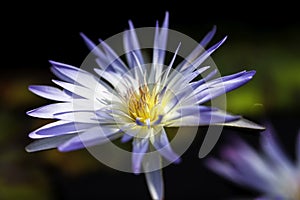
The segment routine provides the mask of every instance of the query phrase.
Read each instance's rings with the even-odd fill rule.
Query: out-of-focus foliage
[[[300,33],[300,29],[280,30],[275,33],[269,32],[264,34],[254,33],[247,33],[245,38],[241,37],[233,36],[233,38],[229,36],[227,41],[221,49],[213,55],[214,60],[222,74],[228,74],[243,69],[254,69],[257,73],[251,81],[241,88],[227,94],[227,100],[228,110],[248,116],[255,116],[273,114],[296,114],[300,107],[299,103],[300,97],[300,61],[299,40],[296,33]]]

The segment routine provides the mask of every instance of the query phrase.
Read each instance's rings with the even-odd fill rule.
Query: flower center
[[[159,98],[159,94],[157,91],[157,87],[153,86],[155,87],[150,91],[148,86],[147,85],[143,85],[136,91],[130,91],[129,94],[129,101],[128,105],[129,111],[129,115],[136,121],[138,125],[145,125],[150,126],[154,122],[161,119],[160,114],[161,110],[159,110],[160,105]]]

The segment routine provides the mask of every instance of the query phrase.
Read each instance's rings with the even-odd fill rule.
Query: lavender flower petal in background
[[[234,145],[224,147],[221,153],[222,160],[214,158],[208,158],[205,163],[209,169],[226,178],[229,180],[241,185],[255,190],[261,193],[263,195],[259,199],[274,200],[272,199],[296,200],[300,200],[300,163],[299,165],[300,131],[298,134],[296,145],[296,150],[297,160],[294,164],[283,151],[279,145],[275,138],[275,133],[270,126],[266,131],[262,132],[260,138],[262,152],[257,151],[239,139],[236,139]]]

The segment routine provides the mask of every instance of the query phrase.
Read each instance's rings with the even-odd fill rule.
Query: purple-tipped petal
[[[189,85],[195,90],[201,85],[208,81],[215,76],[218,71],[219,70],[215,69],[202,79],[198,80],[200,81],[193,82]]]
[[[64,125],[68,123],[71,123],[69,122],[65,122],[67,121],[58,120],[60,121],[56,121],[45,125],[35,130],[29,134],[29,137],[33,139],[38,139],[48,137],[53,137],[55,133],[50,132],[46,135],[45,133],[45,135],[41,135],[37,134],[38,132],[43,130],[44,129],[49,129],[54,128],[54,130],[56,126]]]
[[[226,41],[227,37],[227,36],[222,39],[222,40],[211,47],[194,61],[193,64],[195,68],[196,66],[196,68],[202,64],[212,53],[216,50]]]
[[[266,129],[265,128],[265,127],[255,123],[251,121],[241,117],[240,119],[232,121],[230,121],[223,123],[216,123],[215,125],[227,126],[232,127],[242,128],[261,130],[261,131]]]
[[[217,25],[214,25],[211,31],[209,31],[201,41],[200,44],[202,47],[205,47],[212,39],[216,32],[217,27],[215,26]]]
[[[145,173],[146,178],[147,182],[147,185],[151,196],[153,200],[163,200],[164,195],[164,191],[163,186],[164,188],[163,180],[162,171],[163,170],[159,169],[158,170]]]
[[[69,83],[57,80],[52,80],[55,84],[65,89],[74,94],[87,99],[93,99],[95,97],[96,93],[88,88],[77,85],[76,85]]]
[[[225,112],[216,108],[214,108],[211,110],[207,109],[207,107],[203,106],[194,106],[188,107],[189,106],[181,108],[177,112],[177,114],[173,115],[173,117],[169,119],[171,123],[167,125],[170,127],[189,126],[195,126],[212,125],[220,123],[228,122],[240,119],[242,117],[238,116],[232,115]]]
[[[113,127],[101,127],[98,126],[91,128],[67,141],[59,146],[58,145],[58,150],[62,152],[64,152],[71,151],[83,148],[101,144],[111,141],[111,139],[114,139],[121,136],[118,134],[119,130],[120,129]]]
[[[122,76],[118,74],[114,74],[100,69],[95,68],[94,71],[101,77],[107,81],[115,87],[120,83],[123,77]]]
[[[129,23],[130,29],[124,32],[123,42],[127,60],[129,67],[132,68],[136,67],[137,64],[132,54],[133,53],[135,53],[139,61],[139,63],[144,64],[144,62],[143,57],[141,52],[141,48],[139,44],[137,36],[132,22],[129,19]]]
[[[51,61],[49,62],[53,65],[52,68],[56,68],[54,69],[70,79],[83,86],[87,88],[94,89],[97,87],[95,86],[105,89],[102,85],[99,85],[98,80],[94,75],[86,71],[82,70],[79,68],[69,65],[66,64],[53,61]]]
[[[67,102],[50,104],[31,110],[27,112],[27,115],[34,117],[45,118],[49,118],[51,119],[56,117],[57,115],[65,113],[81,112],[85,111],[88,112],[92,112],[99,107],[103,107],[103,105],[102,105],[97,102],[95,102],[93,106],[90,101],[83,99],[73,99],[73,101],[71,102]]]
[[[193,69],[197,69],[210,55],[224,43],[227,37],[224,37],[222,40],[211,47],[206,51],[198,56],[198,58],[196,58],[191,62],[184,65],[180,66],[177,68],[176,69],[181,72],[187,69],[187,67],[192,67]]]
[[[167,135],[163,127],[160,132],[156,134],[150,139],[152,144],[161,155],[171,162],[178,163],[181,161],[180,156],[175,153],[172,149],[169,142]]]
[[[165,14],[165,18],[161,29],[160,29],[158,41],[159,43],[159,49],[163,51],[159,51],[158,62],[158,64],[163,64],[164,62],[166,50],[167,41],[168,35],[169,14],[167,11]]]
[[[125,73],[128,69],[128,68],[125,64],[119,57],[113,49],[104,41],[100,39],[99,39],[101,47],[103,48],[106,54],[107,61],[108,63],[114,70],[115,71],[121,74]],[[106,66],[105,64],[104,66]]]
[[[218,123],[227,122],[237,120],[241,118],[240,116],[232,115],[229,114],[221,111],[213,111],[211,112],[206,112],[200,113],[200,125],[208,125]]]
[[[179,49],[181,45],[181,44],[180,42],[176,50],[175,51],[175,52],[170,63],[167,68],[162,74],[163,74],[163,78],[161,79],[162,85],[166,85],[166,83],[168,79],[168,77],[174,63],[176,57],[178,53]],[[171,74],[172,76],[172,73]]]
[[[35,85],[31,85],[30,87],[29,85],[29,90],[35,94],[44,98],[45,98],[56,101],[71,101],[72,98],[63,91],[55,87],[51,86]]]
[[[175,88],[180,86],[178,85],[185,85],[192,81],[193,80],[197,77],[202,73],[208,69],[210,68],[210,66],[206,66],[195,70],[196,71],[192,71],[187,73],[185,71],[183,72],[182,72],[184,76],[183,75],[184,81],[177,82],[174,86],[171,87]],[[188,68],[186,71],[189,71]]]
[[[144,138],[140,139],[141,138],[135,138],[133,141],[132,162],[132,167],[133,171],[135,174],[139,174],[141,171],[141,169],[143,158],[145,154],[148,150],[149,144],[149,140],[148,138]]]
[[[44,150],[53,149],[51,148],[56,148],[59,146],[72,138],[78,134],[67,134],[69,135],[64,135],[53,137],[41,139],[35,141],[31,143],[27,146],[25,148],[26,151],[29,152],[34,152]]]
[[[101,69],[108,71],[113,71],[121,73],[126,71],[127,67],[126,66],[123,62],[116,54],[105,42],[100,39],[99,40],[100,44],[97,46],[86,36],[82,33],[80,33],[81,36],[89,49],[97,58],[96,57],[96,61]],[[103,48],[103,52],[100,48],[98,47],[102,47]]]
[[[55,118],[54,114],[64,112],[71,111],[73,110],[73,106],[72,103],[54,103],[56,104],[51,104],[44,106],[28,111],[27,112],[26,114],[33,117],[44,118],[48,118],[50,119]]]
[[[245,84],[252,79],[255,73],[255,71],[248,71],[250,72],[243,73],[243,75],[234,78],[226,81],[211,85],[210,83],[207,83],[209,86],[205,89],[200,92],[197,96],[198,100],[199,99],[198,103],[201,104],[210,100],[225,93],[229,92]],[[205,87],[205,84],[204,84],[199,87]]]
[[[159,71],[160,73],[162,68],[161,68],[164,63],[165,56],[166,50],[167,41],[168,35],[168,30],[169,14],[170,13],[166,12],[165,17],[163,24],[161,28],[160,29],[157,21],[156,26],[156,28],[154,41],[153,54],[153,59],[152,63],[153,63],[159,67]]]
[[[100,119],[99,122],[96,115],[93,111],[77,111],[75,112],[65,112],[54,114],[54,117],[57,119],[78,123],[86,123],[97,124],[101,123]],[[111,121],[110,122],[111,124]]]
[[[129,43],[131,47],[131,52],[133,49],[133,51],[137,56],[138,59],[141,64],[144,64],[143,55],[142,57],[141,49],[138,39],[137,35],[136,34],[134,26],[131,20],[129,20],[129,26],[130,30],[129,35]]]
[[[75,83],[75,81],[70,78],[59,71],[55,68],[53,67],[50,68],[50,69],[53,74],[61,80],[69,83]]]
[[[159,153],[153,153],[146,156],[145,157],[143,163],[143,168],[144,170],[148,188],[151,196],[153,200],[162,200],[164,197],[164,186],[162,170],[162,159]]]
[[[102,62],[101,63],[99,66],[100,67],[103,69],[105,69],[108,65],[109,67],[109,61],[108,63],[107,58],[104,52],[101,51],[99,47],[94,44],[85,34],[81,33],[80,34],[80,35],[83,39],[88,48],[94,55],[98,57],[97,61],[98,60]]]
[[[184,70],[188,68],[193,68],[194,66],[190,64],[200,55],[206,50],[204,49],[211,40],[213,37],[216,31],[216,26],[213,26],[212,30],[209,32],[207,34],[197,46],[185,59],[185,60],[180,63],[176,68],[176,70],[180,71]]]
[[[96,55],[99,54],[102,56],[102,54],[103,54],[100,50],[96,45],[96,44],[93,43],[85,34],[81,32],[80,35],[84,41],[86,45],[90,51],[94,51],[94,52]]]
[[[29,135],[30,138],[35,138],[33,139],[39,138],[50,137],[67,134],[76,133],[81,132],[94,126],[88,123],[77,123],[65,121],[57,121],[52,123],[47,124],[32,132]]]

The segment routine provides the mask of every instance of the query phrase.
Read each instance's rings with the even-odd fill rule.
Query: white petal
[[[181,69],[185,69],[189,67],[192,62],[202,53],[206,50],[204,49],[206,46],[210,41],[214,35],[216,31],[216,27],[215,25],[209,33],[207,33],[207,34],[193,51],[187,56],[183,62],[178,65],[178,69],[177,67],[176,70],[181,71]]]
[[[59,151],[69,151],[87,147],[102,144],[107,142],[111,142],[110,137],[115,135],[119,130],[118,128],[114,127],[110,127],[102,126],[104,127],[99,126],[95,126],[95,127],[89,129],[84,132],[79,134],[71,139],[62,144],[58,147]]]
[[[54,137],[46,138],[37,140],[31,143],[25,148],[27,152],[32,152],[44,150],[55,148],[67,141],[71,139],[73,137],[77,135],[78,134],[67,134],[69,135],[65,135]]]
[[[150,193],[153,200],[162,200],[164,197],[164,187],[162,171],[162,163],[161,158],[159,154],[151,154],[151,155],[144,158],[143,165],[148,188]],[[152,169],[158,169],[156,170],[152,171],[154,170]]]
[[[53,103],[55,104],[51,104],[34,109],[27,112],[27,115],[34,117],[43,118],[47,118],[52,119],[50,118],[55,118],[54,114],[63,112],[72,111],[74,110],[72,103]]]
[[[51,100],[60,101],[70,101],[71,99],[72,98],[63,91],[55,87],[49,86],[35,85],[31,85],[30,87],[29,85],[29,90],[37,95]]]
[[[87,99],[94,99],[95,95],[94,92],[87,88],[77,85],[76,85],[69,83],[57,80],[53,80],[54,83],[71,92],[77,95]]]
[[[171,147],[169,140],[165,131],[164,128],[162,128],[159,133],[155,134],[154,136],[150,137],[150,140],[152,144],[161,155],[165,158],[171,162],[177,163],[180,162],[180,156],[175,153]]]
[[[96,126],[94,124],[84,123],[76,123],[67,121],[63,121],[62,120],[47,124],[30,133],[29,136],[30,138],[37,139],[49,137],[53,137],[61,135],[70,134],[81,132],[94,126]]]
[[[265,130],[265,127],[256,123],[253,122],[244,118],[241,118],[237,120],[224,123],[215,123],[214,125],[228,126],[231,127],[245,128],[249,129],[264,130]]]
[[[59,113],[54,115],[56,119],[59,119],[67,121],[72,121],[82,123],[89,123],[96,124],[101,122],[97,120],[96,121],[97,117],[95,113],[96,112],[69,112],[65,113]],[[113,123],[115,122],[111,122],[109,123]]]
[[[124,63],[115,52],[107,43],[101,40],[100,41],[101,44],[100,44],[103,48],[106,54],[106,59],[107,57],[108,64],[110,64],[114,70],[120,74],[121,74],[125,73],[128,69],[126,65]],[[100,60],[102,59],[97,59]]]
[[[98,82],[98,78],[96,77],[92,74],[79,68],[69,65],[57,62],[51,61],[50,61],[54,68],[61,73],[73,80],[77,83],[87,88],[94,88],[99,84]],[[97,88],[102,87],[102,89],[105,89],[105,87],[101,86],[97,86],[99,87]]]
[[[149,139],[147,138],[134,138],[132,145],[133,145],[132,156],[132,165],[133,171],[135,174],[139,174],[141,170],[142,162],[145,154],[148,150],[149,144]]]

